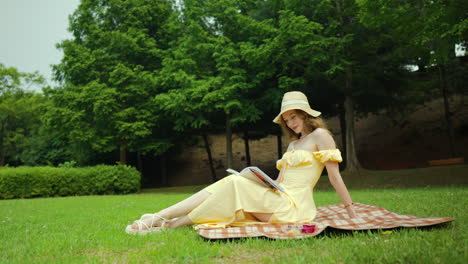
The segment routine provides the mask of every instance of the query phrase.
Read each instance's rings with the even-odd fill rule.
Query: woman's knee
[[[239,178],[239,176],[237,175],[232,174],[230,175],[229,175],[223,178],[224,181],[231,181],[237,179],[235,178]]]
[[[273,214],[274,213],[252,213],[253,216],[262,222],[269,222]]]

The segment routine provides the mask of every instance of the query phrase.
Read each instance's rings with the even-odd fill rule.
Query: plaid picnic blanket
[[[418,227],[427,226],[454,221],[454,219],[446,217],[426,217],[422,218],[410,215],[401,215],[376,206],[358,203],[353,203],[357,217],[358,218],[350,219],[342,204],[317,207],[317,213],[316,217],[312,223],[308,223],[308,225],[315,225],[315,230],[311,233],[307,233],[301,232],[302,224],[292,223],[258,224],[253,224],[241,226],[233,226],[225,228],[220,228],[198,227],[198,234],[204,238],[213,239],[239,238],[242,237],[266,237],[276,239],[295,239],[314,236],[318,235],[328,227],[345,230],[357,230],[386,229],[400,227]]]

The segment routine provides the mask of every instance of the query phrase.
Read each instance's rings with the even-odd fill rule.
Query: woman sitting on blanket
[[[341,153],[336,147],[331,134],[325,127],[320,117],[321,113],[312,109],[309,105],[307,98],[302,92],[286,92],[282,100],[281,111],[273,121],[281,126],[286,133],[293,139],[282,159],[277,161],[277,168],[281,171],[276,181],[286,192],[279,192],[246,178],[234,175],[230,175],[207,187],[184,200],[154,214],[146,214],[125,229],[127,233],[136,234],[159,231],[164,228],[175,228],[195,224],[216,228],[220,228],[236,225],[243,225],[262,222],[267,223],[310,223],[315,219],[316,209],[313,197],[313,189],[325,166],[331,183],[337,192],[350,218],[354,218],[355,214],[351,198],[339,172],[338,162],[342,161]]]

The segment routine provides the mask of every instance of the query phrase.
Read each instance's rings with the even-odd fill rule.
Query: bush
[[[32,167],[4,168],[0,168],[0,199],[43,197],[79,195],[114,194],[122,194],[135,192],[139,191],[141,175],[135,168],[129,166],[121,165],[110,166],[108,165],[98,165],[98,166],[78,168]]]

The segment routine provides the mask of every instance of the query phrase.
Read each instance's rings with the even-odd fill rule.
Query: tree
[[[407,63],[418,65],[418,72],[431,76],[436,82],[444,102],[444,114],[449,142],[451,157],[456,155],[453,125],[451,119],[452,113],[449,102],[450,91],[455,92],[465,74],[466,68],[455,55],[454,50],[456,44],[467,45],[468,24],[466,18],[467,9],[465,4],[459,1],[414,1],[410,3],[403,1],[394,1],[384,4],[380,1],[364,1],[358,1],[361,7],[360,20],[368,27],[381,30],[383,29],[395,38],[406,39],[406,48],[414,52],[405,54]],[[425,87],[424,94],[431,94],[434,85]]]
[[[30,140],[31,136],[37,130],[41,123],[38,109],[43,102],[43,96],[26,90],[31,85],[40,85],[44,83],[44,78],[37,73],[23,73],[12,67],[6,67],[0,63],[0,166],[4,166],[6,162],[16,164],[21,164],[21,156],[22,152],[30,147]]]
[[[156,113],[151,97],[160,92],[157,81],[157,75],[162,66],[164,51],[173,37],[169,33],[171,25],[171,17],[175,16],[171,1],[161,0],[98,1],[83,0],[78,8],[70,18],[70,29],[74,39],[64,41],[57,46],[65,52],[61,63],[54,66],[55,75],[57,79],[63,82],[62,88],[50,90],[48,95],[55,105],[48,114],[48,123],[54,127],[68,132],[70,140],[100,152],[120,151],[120,163],[126,164],[128,150],[144,153],[163,153],[173,145],[166,137],[153,136],[158,129],[157,123],[163,118]]]
[[[224,115],[224,124],[226,135],[227,166],[232,167],[232,128],[242,123],[256,121],[259,117],[259,110],[247,95],[255,86],[249,81],[248,70],[242,52],[241,41],[246,41],[250,33],[242,29],[240,33],[235,29],[251,27],[253,21],[243,13],[244,2],[239,3],[232,1],[210,1],[205,3],[196,1],[185,1],[181,20],[189,30],[175,43],[174,51],[171,55],[167,67],[168,71],[175,71],[172,75],[168,72],[163,76],[172,76],[176,74],[188,80],[188,84],[177,85],[182,78],[175,81],[171,91],[167,96],[183,98],[183,102],[193,105],[193,108],[187,107],[176,109],[176,105],[169,106],[165,110],[170,114],[178,113],[178,120],[183,120],[185,127],[195,128],[203,131],[206,126],[215,124],[214,119],[218,118],[220,114]],[[188,117],[180,119],[181,111],[185,113],[182,117]],[[161,94],[160,99],[165,97]],[[237,10],[242,10],[239,14]],[[176,101],[181,103],[181,99]]]
[[[159,80],[165,84],[168,92],[159,94],[155,98],[155,104],[166,115],[172,118],[175,130],[182,132],[187,136],[194,133],[202,135],[210,164],[213,181],[215,181],[216,177],[206,132],[215,130],[213,126],[223,108],[222,103],[229,99],[230,95],[223,94],[220,90],[223,77],[216,74],[220,66],[216,61],[216,56],[220,56],[223,52],[216,53],[216,49],[223,48],[218,43],[220,37],[210,33],[208,25],[200,18],[203,14],[196,5],[196,1],[186,1],[184,7],[183,12],[180,17],[180,25],[177,29],[178,32],[184,32],[176,41],[172,42],[172,47],[163,63],[163,67]],[[232,160],[232,156],[228,159],[228,163]],[[224,98],[220,99],[221,93]],[[213,99],[213,96],[220,100]]]
[[[390,37],[387,31],[368,27],[359,20],[360,8],[359,1],[343,0],[326,1],[320,0],[311,1],[306,5],[298,1],[285,1],[285,8],[296,14],[301,14],[309,20],[321,25],[321,29],[317,32],[316,45],[323,48],[321,53],[308,56],[315,57],[316,63],[310,64],[315,68],[308,68],[304,75],[305,82],[309,84],[306,91],[309,97],[321,98],[317,103],[326,113],[339,113],[344,146],[347,170],[357,170],[361,167],[357,154],[354,124],[357,116],[380,111],[398,104],[405,95],[414,93],[406,83],[407,72],[402,67],[404,63],[400,48],[401,40]]]

